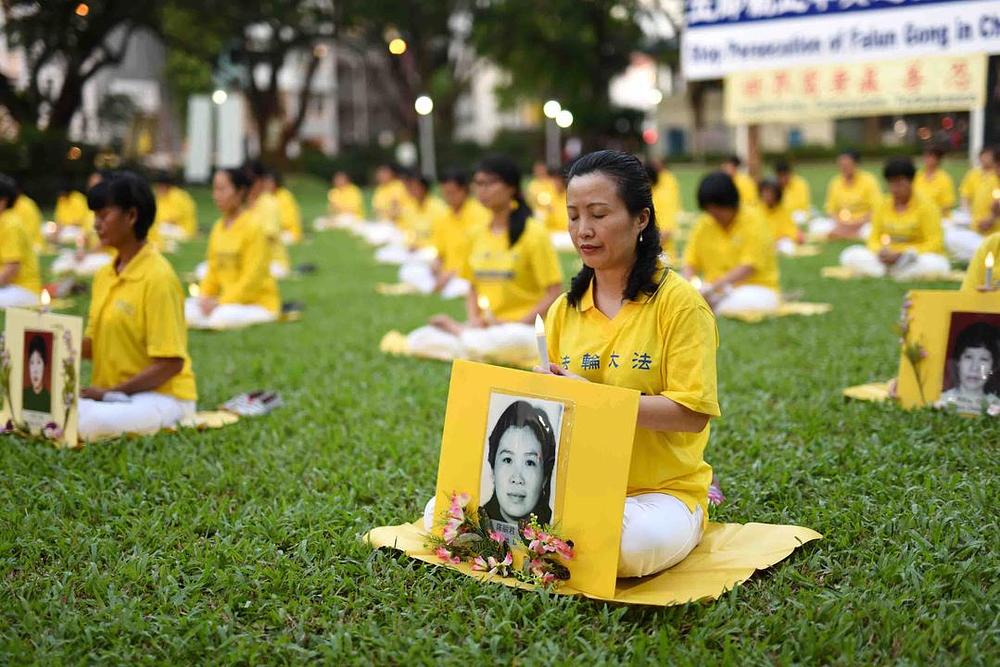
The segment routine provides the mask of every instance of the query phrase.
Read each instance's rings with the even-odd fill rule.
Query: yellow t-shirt
[[[891,195],[884,197],[874,212],[867,247],[876,252],[882,248],[882,236],[887,234],[890,240],[889,248],[894,252],[902,252],[910,250],[920,253],[943,253],[943,235],[940,210],[934,202],[918,195],[914,192],[904,211],[895,211]]]
[[[329,212],[334,215],[341,214],[350,214],[360,218],[363,217],[363,198],[361,189],[352,183],[342,187],[333,187],[328,192],[328,196]]]
[[[262,192],[250,206],[248,210],[256,217],[267,241],[270,256],[269,261],[273,262],[286,269],[290,267],[290,259],[286,248],[281,238],[281,229],[280,206],[275,195],[268,192]]]
[[[834,176],[828,186],[825,207],[826,213],[831,217],[841,222],[845,222],[845,212],[849,217],[848,222],[856,222],[864,216],[871,214],[881,199],[881,192],[876,178],[872,174],[858,169],[849,185],[841,174]]]
[[[743,172],[737,172],[733,179],[739,193],[740,205],[755,206],[759,204],[759,197],[758,184],[747,174]]]
[[[611,321],[594,305],[593,286],[588,288],[577,307],[570,307],[564,293],[551,307],[545,319],[549,360],[593,382],[638,390],[649,396],[661,395],[699,413],[714,416],[721,415],[717,398],[716,355],[719,340],[714,316],[699,293],[672,270],[663,274],[655,295],[639,295],[638,300],[626,302]],[[700,506],[707,518],[707,492],[712,476],[711,467],[704,461],[704,451],[709,439],[710,426],[699,433],[667,432],[636,428],[626,494],[664,493],[677,497],[692,511]]]
[[[767,225],[774,239],[788,238],[796,240],[798,236],[798,229],[794,222],[791,212],[783,202],[774,207],[768,207],[762,204],[758,208],[760,214]]]
[[[539,219],[544,219],[554,204],[556,192],[555,186],[550,178],[532,178],[528,183],[526,189],[526,199],[531,209],[535,212]]]
[[[44,244],[44,239],[42,233],[42,215],[40,210],[35,201],[23,194],[19,195],[12,208],[13,212],[17,215],[29,238],[36,248],[41,248]]]
[[[397,221],[411,198],[402,180],[395,179],[383,185],[375,186],[372,197],[372,205],[376,218],[383,220]]]
[[[301,213],[300,208],[294,195],[287,188],[281,187],[276,190],[275,195],[278,205],[281,231],[288,234],[294,244],[302,240],[302,230]]]
[[[988,254],[992,252],[994,260],[993,277],[994,284],[1000,283],[1000,230],[989,236],[981,243],[969,265],[961,287],[961,291],[975,291],[985,284],[985,264]]]
[[[961,198],[971,202],[975,192],[983,176],[983,170],[979,167],[973,167],[967,171],[960,182],[959,191]]]
[[[470,252],[462,276],[469,280],[479,295],[488,298],[492,314],[499,321],[518,321],[527,316],[538,304],[549,287],[562,283],[563,274],[548,232],[545,227],[533,219],[529,219],[521,236],[513,246],[509,245],[507,231],[497,234],[487,227],[476,233],[471,242]]]
[[[923,168],[917,171],[913,184],[915,193],[936,204],[942,213],[946,213],[956,205],[956,199],[954,183],[950,175],[938,167],[933,176],[928,177]]]
[[[983,174],[977,186],[972,199],[970,209],[974,231],[987,235],[1000,229],[1000,225],[996,221],[989,230],[982,230],[978,228],[978,223],[992,216],[992,208],[999,197],[997,196],[1000,191],[1000,177],[994,172],[987,174]]]
[[[657,226],[662,236],[661,249],[669,257],[671,262],[676,262],[677,258],[676,241],[678,225],[677,218],[681,208],[680,203],[680,195],[678,182],[674,174],[666,170],[659,171],[658,178],[652,189],[652,196]]]
[[[405,233],[410,244],[419,247],[426,247],[432,243],[433,228],[434,220],[442,216],[447,215],[449,208],[442,200],[435,196],[429,194],[421,201],[410,198],[399,220],[399,227]]]
[[[490,220],[490,212],[473,198],[467,198],[457,212],[450,207],[433,221],[432,234],[432,243],[435,248],[444,271],[460,273],[467,262],[471,240],[475,234],[486,228]]]
[[[54,221],[60,226],[78,226],[87,227],[88,221],[93,215],[89,209],[86,196],[82,193],[77,191],[72,191],[58,197],[54,213]]]
[[[567,204],[567,196],[565,191],[559,191],[554,189],[552,192],[552,202],[545,219],[547,229],[551,232],[567,232],[569,222]]]
[[[227,228],[222,220],[216,222],[209,238],[207,255],[208,271],[200,287],[201,296],[216,297],[221,304],[259,305],[276,314],[281,309],[277,284],[270,274],[270,252],[268,240],[255,214],[245,209]]]
[[[695,225],[684,251],[684,266],[691,268],[705,280],[714,283],[732,270],[740,266],[749,265],[754,268],[753,274],[738,284],[759,285],[779,291],[779,271],[774,238],[769,228],[759,214],[759,208],[749,209],[741,207],[729,229],[725,229],[709,214],[701,215]]]
[[[811,198],[811,191],[808,183],[804,178],[797,174],[792,174],[788,183],[782,190],[782,205],[789,211],[793,213],[801,211],[808,212],[812,209]]]
[[[184,233],[184,239],[190,239],[197,235],[197,207],[192,197],[183,189],[171,186],[163,196],[156,198],[157,211],[153,226],[150,231],[150,237],[154,239],[160,239],[158,225],[162,223],[169,223],[182,229]]]
[[[107,389],[129,380],[149,366],[155,358],[179,358],[184,360],[183,369],[154,391],[188,401],[197,400],[195,379],[188,350],[187,331],[184,314],[184,293],[173,268],[162,255],[147,242],[119,274],[115,272],[114,263],[104,266],[95,274],[85,336],[91,339],[93,364],[92,385]]]
[[[26,231],[22,222],[13,209],[8,209],[0,213],[0,265],[19,263],[19,268],[10,285],[17,286],[36,294],[40,293],[41,287],[39,268],[36,251]]]

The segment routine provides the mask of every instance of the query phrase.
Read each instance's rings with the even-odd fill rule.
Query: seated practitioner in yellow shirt
[[[18,196],[13,206],[13,210],[19,219],[35,249],[40,251],[45,243],[42,228],[42,214],[36,202],[27,195],[21,186],[17,184]]]
[[[251,183],[247,196],[247,208],[256,217],[264,232],[269,251],[269,266],[272,277],[280,280],[291,274],[291,261],[281,235],[281,216],[280,205],[274,193],[275,184],[271,170],[258,160],[248,160],[243,167]]]
[[[267,236],[256,214],[248,208],[247,199],[251,186],[250,178],[244,169],[219,169],[213,176],[213,199],[221,214],[210,234],[207,253],[207,271],[200,284],[197,297],[189,298],[184,307],[189,325],[211,328],[230,328],[276,320],[280,312],[281,304],[277,285],[269,270],[271,253]]]
[[[38,303],[41,288],[37,254],[21,220],[12,206],[18,197],[16,182],[7,176],[0,174],[0,308],[33,306]]]
[[[960,261],[967,261],[973,256],[985,237],[1000,229],[1000,145],[990,148],[991,159],[981,161],[983,165],[991,165],[989,169],[984,167],[978,178],[972,196],[969,214],[970,224],[969,229],[953,225],[945,229],[945,245],[951,255]]]
[[[384,164],[377,167],[374,173],[375,186],[372,196],[372,203],[373,213],[376,221],[388,221],[397,223],[404,210],[409,198],[404,184],[397,175],[399,171],[394,165]]]
[[[149,235],[150,239],[158,244],[165,240],[186,241],[194,238],[198,232],[197,207],[192,197],[184,190],[176,185],[175,180],[166,172],[160,172],[153,179],[157,208],[156,219]]]
[[[704,212],[698,220],[688,240],[683,259],[683,273],[687,279],[699,276],[701,292],[714,311],[721,314],[749,311],[772,311],[778,308],[781,302],[778,265],[773,235],[761,217],[757,207],[746,207],[741,204],[737,188],[727,173],[716,172],[703,177],[698,189],[698,205]]]
[[[530,358],[535,341],[533,324],[537,315],[544,314],[562,290],[562,270],[545,226],[531,218],[531,211],[521,192],[521,174],[515,162],[506,156],[495,155],[484,158],[475,169],[473,183],[477,198],[490,212],[490,223],[473,236],[462,276],[471,283],[466,302],[467,322],[461,323],[441,314],[432,318],[430,324],[411,333],[407,340],[412,351],[456,358],[489,358],[497,356],[514,359]]]
[[[914,187],[915,167],[910,158],[898,157],[887,161],[883,173],[890,192],[876,208],[866,246],[856,245],[846,248],[841,254],[840,263],[858,274],[873,277],[889,276],[901,280],[937,277],[950,271],[950,263],[944,255],[940,209],[937,204],[920,196]]]
[[[974,195],[984,175],[994,171],[994,167],[996,163],[994,159],[994,146],[986,146],[981,149],[978,158],[979,164],[969,169],[963,177],[960,183],[959,190],[959,195],[961,199],[961,206],[965,209],[970,209]]]
[[[281,239],[284,245],[293,245],[301,242],[303,234],[302,230],[301,209],[293,193],[284,186],[282,175],[276,171],[271,171],[266,175],[269,180],[267,189],[273,194],[278,204]]]
[[[114,253],[112,249],[103,247],[95,230],[94,213],[87,208],[84,215],[77,215],[77,219],[83,219],[82,226],[59,227],[56,236],[59,243],[73,243],[75,250],[62,250],[50,266],[50,271],[55,275],[71,274],[80,277],[91,277],[101,268],[111,263]],[[88,178],[87,185],[88,191],[104,180],[110,177],[113,172],[104,168],[93,172]],[[85,196],[82,203],[86,207],[87,201]]]
[[[990,292],[1000,290],[1000,231],[997,231],[983,241],[970,262],[961,287],[961,291],[971,291]],[[987,284],[986,275],[989,256],[993,256],[991,265],[993,269],[991,279],[991,284]]]
[[[795,223],[784,199],[784,192],[777,180],[764,179],[759,186],[760,200],[759,212],[775,240],[775,246],[779,253],[786,255],[794,255],[796,246],[802,239],[802,235]]]
[[[96,214],[95,227],[103,245],[116,251],[114,262],[102,268],[94,277],[88,319],[82,347],[83,357],[93,361],[91,385],[80,392],[78,434],[85,440],[134,433],[152,433],[172,426],[195,413],[196,385],[188,352],[182,288],[171,266],[145,238],[155,217],[155,199],[147,183],[132,172],[118,172],[107,177],[88,191],[89,206]]]
[[[648,177],[652,185],[652,199],[654,207],[657,226],[660,234],[661,248],[667,259],[667,265],[673,265],[679,262],[676,246],[677,235],[679,227],[677,219],[681,209],[679,186],[676,178],[663,162],[657,161],[651,161],[646,167]]]
[[[816,219],[810,223],[810,233],[815,236],[822,236],[831,239],[854,239],[866,237],[872,214],[881,199],[879,184],[873,175],[859,168],[860,156],[856,151],[844,151],[837,159],[839,174],[833,177],[828,185],[825,204],[825,211],[829,217]]]
[[[528,182],[526,190],[526,199],[537,220],[545,220],[548,216],[549,212],[553,205],[555,193],[555,187],[551,179],[552,171],[544,161],[537,160],[532,164],[532,177]]]
[[[913,184],[914,191],[919,196],[933,203],[939,207],[942,218],[948,218],[956,203],[954,182],[951,177],[940,165],[945,152],[942,148],[935,146],[927,146],[923,152],[923,167],[917,171]]]
[[[780,160],[775,163],[775,173],[777,181],[781,188],[783,205],[791,214],[793,221],[797,224],[801,224],[807,221],[812,214],[811,190],[808,182],[800,175],[794,172],[789,162],[785,160]]]
[[[431,233],[433,219],[444,212],[447,207],[440,199],[430,193],[430,183],[427,178],[414,172],[400,172],[406,189],[407,196],[397,223],[397,227],[393,229],[383,245],[376,250],[374,257],[378,263],[404,266],[401,276],[408,275],[413,271],[423,276],[434,258],[435,252],[431,245]],[[401,278],[405,282],[409,282],[405,278]]]
[[[552,185],[551,196],[551,203],[544,219],[544,223],[550,234],[551,241],[555,249],[560,252],[570,252],[575,250],[567,228],[569,224],[566,201],[566,183],[564,175],[560,169],[551,169],[549,178]]]
[[[360,219],[364,217],[364,210],[363,195],[361,189],[351,181],[350,177],[344,170],[339,170],[333,175],[332,186],[328,193],[328,211],[330,216],[349,216],[353,218]]]
[[[54,213],[54,221],[58,227],[50,240],[64,244],[73,244],[88,228],[92,228],[92,216],[87,206],[87,200],[85,195],[73,187],[69,181],[65,181],[61,187],[57,198]]]
[[[735,155],[731,155],[723,161],[720,168],[725,173],[731,177],[738,190],[740,197],[740,202],[742,206],[755,206],[759,203],[758,194],[758,184],[750,175],[740,170],[743,163],[740,157]]]

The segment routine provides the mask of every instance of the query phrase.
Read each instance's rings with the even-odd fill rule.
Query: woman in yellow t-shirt
[[[845,151],[838,156],[837,163],[839,172],[828,184],[824,209],[828,217],[814,219],[810,224],[810,235],[832,239],[856,239],[865,237],[868,232],[865,228],[881,198],[881,194],[877,179],[870,173],[859,168],[860,156],[856,151]]]
[[[699,206],[704,212],[695,225],[688,240],[683,257],[683,271],[686,278],[698,277],[702,294],[717,313],[724,314],[749,311],[767,312],[777,309],[781,303],[778,265],[773,234],[760,216],[759,207],[747,207],[742,205],[738,190],[730,177],[721,171],[704,176],[699,186],[697,195]]]
[[[29,306],[37,304],[41,288],[36,251],[22,223],[12,205],[19,196],[15,181],[5,175],[0,175],[0,308]]]
[[[977,291],[984,292],[1000,290],[1000,230],[985,239],[981,244],[970,262],[961,287],[962,291]],[[993,261],[992,284],[986,285],[986,271],[987,263],[989,255],[992,255]]]
[[[277,320],[281,305],[277,284],[271,275],[269,264],[271,255],[266,233],[259,219],[247,206],[247,196],[252,183],[243,169],[219,169],[213,176],[213,199],[222,216],[215,224],[210,235],[207,254],[207,269],[199,288],[199,295],[188,299],[184,308],[189,325],[205,328],[232,328]]]
[[[952,225],[947,228],[945,234],[945,244],[950,254],[960,261],[967,261],[971,258],[986,236],[1000,230],[1000,146],[985,149],[981,157],[982,168],[971,190],[970,207],[968,219],[970,224],[968,228]]]
[[[571,234],[583,264],[569,291],[554,302],[545,319],[550,367],[536,371],[642,391],[627,488],[617,576],[636,577],[657,573],[683,560],[699,544],[708,517],[708,493],[713,471],[704,459],[712,418],[720,415],[716,375],[717,332],[715,318],[702,297],[687,281],[659,261],[660,244],[650,182],[642,165],[633,155],[608,150],[584,155],[573,164],[568,174],[568,206]]]
[[[774,166],[776,180],[782,189],[782,203],[791,214],[793,221],[797,224],[804,224],[812,214],[811,192],[808,182],[801,176],[793,171],[792,165],[786,160],[778,160]]]
[[[45,242],[42,229],[42,213],[36,202],[28,196],[18,184],[18,196],[12,208],[20,220],[29,238],[36,250],[41,250]]]
[[[364,217],[364,208],[363,195],[361,189],[351,181],[350,176],[344,171],[337,171],[332,178],[331,188],[328,192],[328,209],[329,217],[334,218],[342,216],[352,219],[359,220]],[[333,224],[333,220],[323,222],[318,228],[328,228]]]
[[[784,255],[794,255],[797,243],[801,242],[802,236],[793,219],[792,212],[786,205],[784,198],[784,190],[777,180],[765,179],[760,183],[759,190],[761,204],[759,208],[759,212],[773,235],[778,252]]]
[[[473,236],[462,276],[471,283],[466,300],[466,322],[460,323],[445,315],[435,316],[428,325],[409,334],[408,343],[411,350],[440,356],[521,360],[530,358],[535,341],[533,325],[536,315],[544,314],[562,289],[562,272],[547,230],[531,217],[531,212],[521,192],[521,172],[513,161],[505,156],[491,156],[482,160],[476,169],[473,181],[477,198],[490,211],[490,223]]]
[[[195,413],[196,386],[187,347],[183,290],[171,266],[146,239],[155,216],[155,199],[147,183],[131,172],[119,172],[106,177],[88,192],[88,205],[96,213],[95,228],[103,245],[116,251],[115,261],[99,270],[94,278],[87,325],[82,346],[83,357],[94,361],[90,386],[82,390],[79,405],[79,434],[85,440],[131,433],[151,433],[171,426]]]

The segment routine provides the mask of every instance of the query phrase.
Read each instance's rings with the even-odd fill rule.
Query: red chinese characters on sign
[[[836,93],[842,93],[846,91],[848,86],[849,78],[848,72],[845,69],[839,68],[834,72],[832,79],[832,90]]]
[[[782,71],[780,72],[776,72],[774,76],[773,87],[774,94],[781,95],[789,92],[791,88],[791,82],[788,72]]]
[[[806,95],[815,96],[819,93],[819,78],[817,70],[806,70],[803,75],[803,90]]]
[[[744,84],[744,93],[747,98],[755,98],[760,96],[762,92],[762,80],[758,77],[750,77]]]
[[[971,78],[967,61],[959,61],[951,63],[950,74],[950,79],[955,88],[962,90],[967,90],[970,88]]]
[[[879,87],[876,68],[870,66],[865,68],[860,85],[860,91],[863,93],[878,93]]]
[[[904,88],[909,91],[915,91],[921,87],[924,78],[921,73],[919,63],[913,63],[907,67],[904,79]]]

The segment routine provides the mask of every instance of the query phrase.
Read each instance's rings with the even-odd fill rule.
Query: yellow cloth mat
[[[401,356],[449,362],[455,360],[447,355],[437,355],[429,353],[415,352],[409,349],[407,336],[397,330],[393,330],[384,335],[379,345],[380,351],[395,356]],[[528,370],[532,370],[537,364],[537,356],[529,359],[517,359],[496,357],[482,360],[499,365],[509,366]]]
[[[889,399],[889,386],[891,381],[875,382],[845,388],[842,393],[844,397],[856,400],[876,402],[883,402]]]
[[[744,524],[709,523],[701,542],[684,561],[663,572],[643,578],[618,580],[614,598],[587,597],[631,604],[669,606],[705,599],[716,599],[729,590],[748,579],[755,571],[768,568],[787,557],[798,547],[810,541],[823,538],[821,534],[803,527],[754,523]],[[431,564],[446,567],[483,580],[494,580],[507,586],[529,589],[534,587],[516,581],[474,573],[467,564],[455,566],[443,563],[426,548],[423,526],[419,523],[375,528],[364,536],[363,540],[376,548],[391,548],[401,550],[411,557]],[[585,595],[568,584],[555,589],[560,594]]]
[[[408,283],[377,283],[375,288],[377,293],[381,295],[394,296],[421,294],[420,291],[414,286]]]
[[[832,305],[825,303],[795,302],[785,302],[775,311],[743,311],[727,313],[721,316],[749,323],[758,323],[767,319],[791,316],[810,316],[828,313],[832,310]]]
[[[864,276],[855,273],[848,267],[840,266],[830,266],[821,268],[821,277],[839,280],[859,280],[869,278]],[[906,282],[929,282],[940,281],[960,283],[964,280],[965,272],[961,270],[953,270],[937,276],[926,277],[905,281]]]
[[[200,411],[191,417],[180,422],[178,426],[182,428],[193,428],[198,430],[217,429],[233,424],[239,421],[240,417],[234,413],[224,410],[216,411]]]
[[[795,246],[795,252],[789,257],[794,258],[805,258],[818,256],[822,251],[820,245],[806,243]]]

